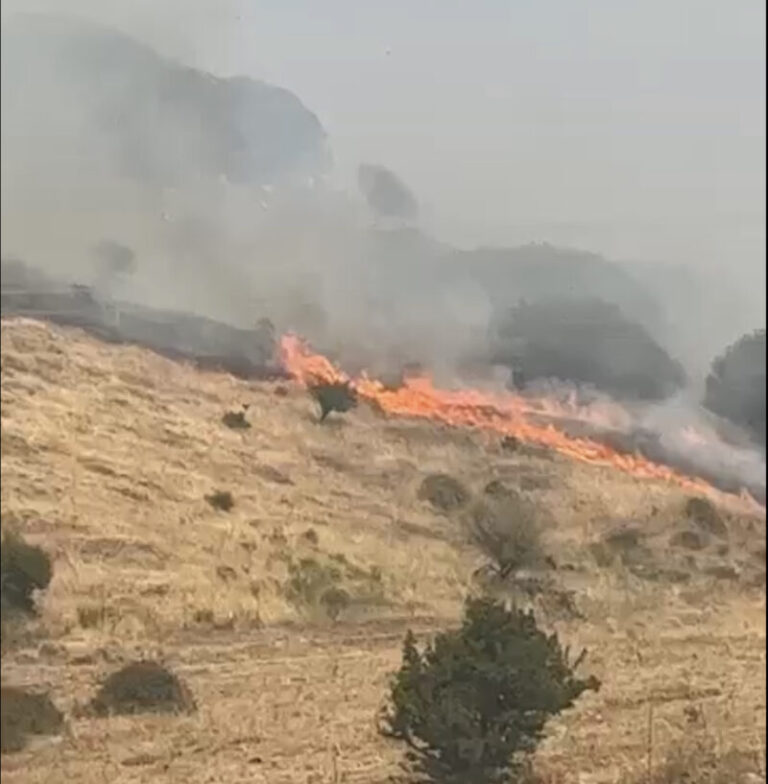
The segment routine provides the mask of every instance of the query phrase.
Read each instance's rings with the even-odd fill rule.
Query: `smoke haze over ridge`
[[[509,252],[498,247],[544,241],[587,249],[624,261],[614,264],[593,257],[591,272],[568,283],[594,296],[596,288],[651,330],[698,382],[712,357],[742,333],[765,323],[764,7],[740,0],[724,11],[710,2],[645,3],[644,10],[597,1],[587,19],[562,2],[536,10],[483,2],[470,18],[458,3],[425,3],[414,17],[402,2],[364,12],[349,2],[332,2],[318,15],[307,5],[185,2],[4,2],[3,109],[8,107],[6,39],[15,36],[8,19],[17,11],[68,13],[157,51],[167,70],[142,70],[147,57],[133,46],[108,52],[126,84],[124,109],[178,64],[197,69],[196,85],[243,75],[288,90],[299,105],[296,122],[316,129],[305,150],[299,142],[278,170],[240,182],[209,147],[183,147],[190,122],[184,111],[134,116],[143,142],[157,144],[156,164],[176,160],[175,177],[145,176],[148,163],[139,156],[117,165],[109,134],[83,107],[115,96],[115,85],[106,81],[95,95],[61,88],[62,74],[31,80],[40,53],[31,48],[16,50],[26,81],[18,83],[28,114],[3,111],[3,255],[16,255],[51,272],[90,280],[93,246],[106,238],[135,251],[137,271],[119,294],[149,304],[186,309],[245,325],[264,315],[319,340],[350,362],[385,371],[406,361],[427,360],[449,380],[459,361],[482,353],[498,290],[517,296],[519,279],[495,278]],[[396,174],[419,202],[418,224],[371,231],[373,216],[355,188],[360,163],[380,164]],[[514,251],[529,260],[559,258],[559,250],[539,246]],[[460,265],[451,247],[491,246]],[[290,149],[286,135],[275,135],[275,152]],[[87,166],[72,164],[71,145],[77,146]]]

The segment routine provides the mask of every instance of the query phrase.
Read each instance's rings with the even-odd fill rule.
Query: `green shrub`
[[[762,329],[743,336],[713,361],[706,383],[704,406],[714,413],[746,429],[754,440],[762,445],[766,444],[766,331]]]
[[[222,424],[231,429],[240,429],[238,430],[250,429],[251,425],[246,418],[246,414],[248,406],[244,405],[241,411],[227,411],[222,417]]]
[[[196,710],[195,700],[187,687],[180,679],[161,664],[151,661],[139,661],[128,664],[108,677],[86,709],[86,713],[97,716],[124,715],[147,713],[190,713]]]
[[[628,319],[617,305],[597,299],[578,299],[564,298],[521,303],[498,318],[492,339],[493,361],[513,368],[513,384],[522,387],[535,380],[555,379],[589,385],[620,398],[655,400],[667,398],[682,388],[686,380],[683,368],[654,340],[643,326]]]
[[[353,605],[359,607],[380,603],[383,599],[383,576],[377,568],[364,569],[351,563],[341,554],[323,555],[317,552],[317,556],[288,561],[288,579],[285,586],[285,595],[301,612],[314,618],[336,620]]]
[[[220,511],[229,512],[234,506],[234,499],[230,491],[220,491],[216,490],[212,494],[205,496],[205,500],[215,509]]]
[[[289,572],[286,594],[291,601],[298,605],[312,606],[317,603],[324,592],[337,586],[342,578],[341,570],[337,567],[321,563],[314,558],[303,558],[296,562],[291,561],[288,566]]]
[[[548,719],[571,706],[585,690],[600,688],[594,677],[582,680],[573,673],[584,654],[571,664],[556,635],[548,635],[538,628],[533,615],[485,598],[468,600],[461,628],[441,634],[420,652],[410,631],[405,639],[402,666],[391,683],[391,705],[384,711],[381,731],[407,744],[407,768],[427,781],[448,784],[500,784],[521,771],[528,755],[535,750]]]
[[[52,702],[47,694],[34,693],[15,687],[3,686],[0,695],[0,730],[1,750],[3,754],[22,750],[25,746],[29,735],[56,735],[63,729],[64,719],[63,715]]]
[[[19,611],[28,615],[35,614],[34,591],[47,589],[52,577],[52,568],[50,558],[44,550],[39,547],[27,544],[18,534],[7,532],[3,535],[2,546],[0,550],[0,577],[1,603],[4,616],[9,611]]]

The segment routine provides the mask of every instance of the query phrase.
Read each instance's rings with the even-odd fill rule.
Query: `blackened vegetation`
[[[670,357],[651,337],[643,327],[626,319],[617,306],[597,300],[569,300],[563,299],[520,304],[508,311],[493,328],[493,351],[495,362],[514,368],[515,382],[519,388],[536,379],[556,379],[591,385],[618,398],[640,400],[658,400],[667,398],[683,386],[685,375],[681,365]]]
[[[139,661],[127,665],[107,678],[87,707],[86,712],[96,716],[127,715],[145,713],[190,713],[196,710],[195,700],[186,685],[174,674],[160,664],[152,661]]]
[[[315,384],[309,387],[309,391],[320,407],[320,416],[319,421],[323,422],[331,412],[345,413],[357,406],[357,397],[354,389],[349,382],[328,382]]]
[[[535,750],[548,720],[570,706],[586,691],[599,689],[596,678],[579,679],[574,672],[584,657],[584,652],[571,663],[568,649],[563,650],[556,634],[546,635],[538,626],[532,613],[512,609],[490,599],[469,599],[460,629],[441,633],[420,652],[410,631],[404,642],[402,666],[392,681],[389,707],[383,712],[381,732],[408,745],[407,765],[411,771],[429,781],[450,784],[493,784],[508,781],[523,769],[527,757]]]
[[[0,268],[0,313],[4,316],[23,316],[44,320],[64,326],[78,327],[109,343],[138,345],[170,359],[189,361],[201,369],[229,373],[239,378],[254,380],[287,379],[290,375],[275,362],[276,340],[274,326],[268,319],[261,319],[249,330],[196,315],[156,309],[110,299],[88,287],[50,278],[19,260],[3,258]]]
[[[750,334],[744,335],[713,361],[706,383],[704,406],[714,413],[744,428],[756,443],[765,446],[766,442],[766,330],[758,330]]]

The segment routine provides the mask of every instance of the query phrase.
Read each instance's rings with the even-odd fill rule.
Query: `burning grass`
[[[689,730],[680,717],[683,704],[702,702],[724,745],[748,752],[764,726],[765,594],[764,519],[716,507],[728,530],[727,540],[711,535],[700,552],[669,546],[676,530],[701,531],[685,512],[690,493],[676,485],[561,457],[500,449],[497,432],[451,430],[420,418],[384,421],[360,406],[341,429],[318,427],[306,414],[306,395],[276,395],[272,384],[248,384],[223,374],[203,373],[130,346],[106,346],[79,333],[26,322],[2,322],[2,514],[15,517],[21,534],[57,553],[56,573],[41,604],[40,620],[51,640],[6,655],[2,674],[13,683],[47,682],[63,707],[93,693],[96,663],[110,671],[140,655],[155,656],[157,646],[194,693],[199,709],[194,717],[167,718],[141,714],[95,721],[76,717],[73,735],[43,755],[19,754],[20,767],[2,770],[10,782],[56,779],[65,764],[72,777],[90,784],[103,779],[105,752],[120,774],[123,760],[155,759],[143,772],[161,782],[229,781],[238,769],[246,779],[287,784],[314,775],[320,780],[381,781],[397,770],[397,755],[377,738],[372,723],[398,659],[405,625],[427,632],[453,625],[470,590],[480,553],[468,545],[460,512],[445,516],[418,498],[420,483],[430,473],[456,476],[475,499],[490,485],[519,489],[522,481],[545,479],[530,495],[553,521],[541,534],[555,589],[574,598],[579,615],[554,615],[565,639],[594,652],[590,665],[605,685],[598,698],[557,721],[540,754],[540,765],[570,784],[581,774],[601,784],[645,769],[648,703],[653,700],[658,764]],[[305,559],[340,570],[338,612],[333,629],[304,622],[308,612],[289,595],[290,565]],[[589,548],[626,526],[640,530],[638,541],[654,569],[688,570],[685,584],[638,574],[620,556],[603,566],[595,562]],[[247,400],[258,427],[229,434],[219,421],[233,400]],[[228,514],[215,513],[203,497],[216,487],[227,487],[237,502]],[[96,608],[95,623],[85,630],[77,622],[78,608]],[[715,567],[735,569],[736,580],[706,573]]]
[[[610,466],[640,479],[659,479],[703,495],[711,495],[716,491],[709,483],[648,459],[637,453],[626,453],[593,439],[571,436],[551,423],[537,424],[537,415],[569,414],[554,401],[545,399],[539,401],[510,394],[494,394],[471,389],[449,390],[436,388],[428,376],[416,376],[405,379],[403,385],[394,390],[364,375],[351,380],[327,358],[312,352],[306,343],[295,336],[287,335],[282,338],[280,346],[281,360],[285,368],[296,380],[312,389],[323,387],[352,389],[355,396],[373,403],[378,410],[398,416],[418,417],[455,426],[464,426],[501,435],[506,440],[544,446],[570,458],[594,465]]]

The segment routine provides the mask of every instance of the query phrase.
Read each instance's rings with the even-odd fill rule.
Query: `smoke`
[[[442,281],[426,263],[440,248],[414,227],[404,234],[402,225],[372,227],[364,203],[330,184],[332,160],[324,129],[313,112],[288,90],[237,76],[224,79],[167,58],[125,34],[93,22],[53,15],[14,14],[3,17],[2,125],[2,256],[16,256],[50,274],[96,285],[101,292],[151,306],[188,310],[246,327],[266,316],[280,329],[296,329],[345,360],[392,372],[408,362],[430,363],[436,371],[449,373],[462,356],[479,352],[491,311],[483,288],[465,281]],[[360,181],[368,208],[380,217],[415,221],[419,211],[414,195],[385,166],[360,167]],[[130,274],[105,275],[104,248],[120,248],[132,258]],[[93,262],[97,244],[102,258]]]
[[[235,4],[220,3],[209,19],[198,4],[102,3],[81,1],[82,19],[14,13],[29,8],[58,11],[60,2],[4,3],[2,31],[2,256],[16,256],[52,275],[93,284],[109,295],[151,306],[187,310],[246,327],[267,316],[280,331],[295,329],[354,372],[358,368],[386,377],[411,364],[425,365],[445,384],[490,373],[488,327],[497,311],[524,296],[560,296],[580,290],[618,303],[627,314],[657,328],[656,336],[700,376],[710,357],[721,351],[727,341],[717,313],[719,341],[699,339],[702,328],[711,324],[714,308],[687,309],[688,280],[668,286],[663,272],[635,265],[616,266],[585,254],[568,254],[540,245],[513,252],[499,249],[464,254],[431,238],[423,225],[425,206],[388,166],[360,164],[358,182],[362,197],[337,185],[332,153],[334,139],[311,107],[280,85],[213,73],[200,66],[205,55],[182,36],[186,24],[208,31],[208,45],[224,50]],[[655,410],[642,423],[669,440],[696,405]],[[705,451],[724,471],[727,463],[752,476],[755,466],[724,447]],[[448,167],[457,190],[463,186],[463,173],[452,159]],[[671,445],[687,453],[699,449],[683,440]],[[657,320],[659,302],[667,321]]]
[[[715,477],[737,489],[740,485],[749,488],[764,502],[766,469],[765,454],[752,445],[745,433],[707,414],[684,394],[647,409],[640,419],[640,426],[659,435],[659,442],[671,458],[695,468],[698,475],[706,477]]]

